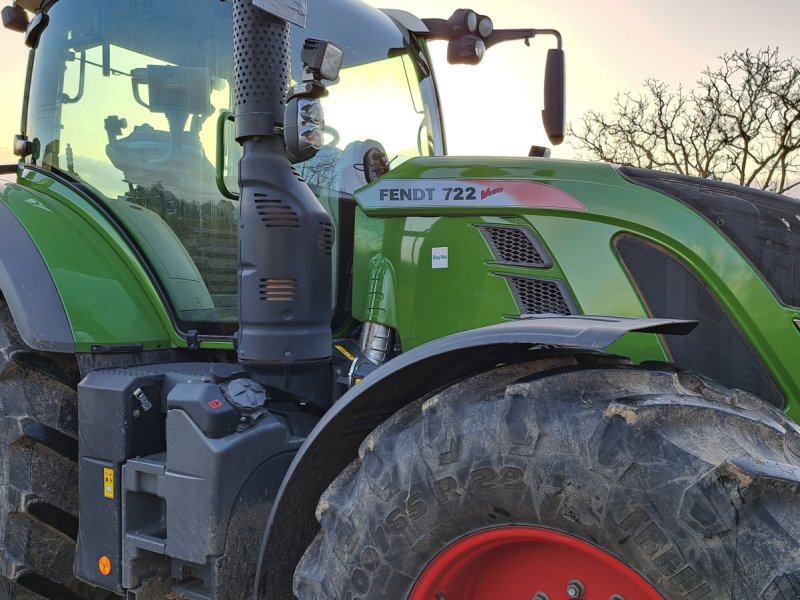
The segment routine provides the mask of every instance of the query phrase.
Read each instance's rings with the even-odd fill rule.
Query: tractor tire
[[[96,600],[117,597],[78,581],[72,574],[78,526],[78,496],[77,385],[80,376],[74,357],[32,351],[22,342],[6,304],[0,296],[0,600]]]
[[[702,378],[667,367],[642,368],[600,363],[529,375],[521,365],[504,367],[473,377],[405,407],[372,432],[361,445],[358,458],[331,484],[318,503],[317,516],[321,529],[295,570],[294,593],[300,599],[514,600],[584,598],[595,600],[699,599],[800,599],[800,429],[781,414],[746,392],[727,390]]]

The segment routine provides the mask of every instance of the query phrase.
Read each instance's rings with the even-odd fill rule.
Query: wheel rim
[[[526,527],[502,527],[472,534],[452,544],[429,563],[411,592],[409,600],[462,600],[468,598],[478,600],[501,598],[505,600],[561,600],[565,598],[583,598],[587,600],[662,600],[662,596],[640,576],[619,560],[594,546],[569,535],[545,529]]]

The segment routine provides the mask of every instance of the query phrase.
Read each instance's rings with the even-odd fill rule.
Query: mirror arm
[[[428,31],[418,33],[419,36],[429,40],[451,40],[449,21],[445,19],[433,18],[426,18],[421,20],[428,29]]]
[[[485,44],[487,49],[496,44],[508,41],[519,40],[528,40],[538,35],[554,35],[557,39],[557,48],[562,49],[562,38],[560,32],[554,29],[505,29],[503,30],[496,30],[484,39]],[[419,33],[418,35],[428,40],[451,40],[451,35],[449,22],[444,19],[427,18],[422,20],[429,30],[427,32]]]
[[[487,49],[499,43],[516,40],[525,40],[527,44],[530,39],[539,35],[554,35],[557,39],[557,48],[562,49],[562,38],[560,32],[554,29],[507,29],[505,30],[496,30],[484,40]]]

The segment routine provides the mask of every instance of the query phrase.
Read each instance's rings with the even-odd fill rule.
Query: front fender
[[[630,332],[686,335],[696,326],[697,322],[666,319],[638,319],[586,316],[537,316],[459,333],[425,344],[397,357],[375,371],[341,398],[312,431],[294,459],[278,493],[262,544],[255,598],[291,599],[291,581],[295,565],[319,529],[314,514],[319,497],[338,474],[357,457],[358,448],[369,432],[397,411],[412,402],[496,365],[524,362],[535,359],[542,346],[556,346],[579,352],[600,352]]]
[[[28,234],[17,218],[4,204],[0,203],[0,292],[5,299],[17,328],[24,342],[31,348],[43,351],[70,353],[75,352],[75,340],[60,297],[49,271],[41,255]],[[0,195],[4,186],[0,182]]]
[[[90,352],[120,349],[155,350],[186,345],[177,332],[155,285],[130,243],[115,225],[74,187],[43,172],[27,170],[14,181],[4,181],[0,189],[2,228],[15,231],[27,250],[22,253],[16,244],[4,239],[0,252],[5,278],[0,284],[25,342],[35,349],[64,352]],[[69,330],[68,338],[64,329],[64,319]]]

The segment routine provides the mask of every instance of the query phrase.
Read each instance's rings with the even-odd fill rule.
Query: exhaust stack
[[[266,386],[287,391],[304,400],[327,406],[330,402],[331,310],[331,261],[333,230],[331,219],[311,190],[293,168],[285,152],[282,133],[285,95],[289,85],[291,68],[290,31],[287,21],[254,6],[252,0],[233,0],[233,41],[234,45],[236,138],[245,151],[239,165],[240,200],[237,285],[239,313],[238,360],[252,378]]]

